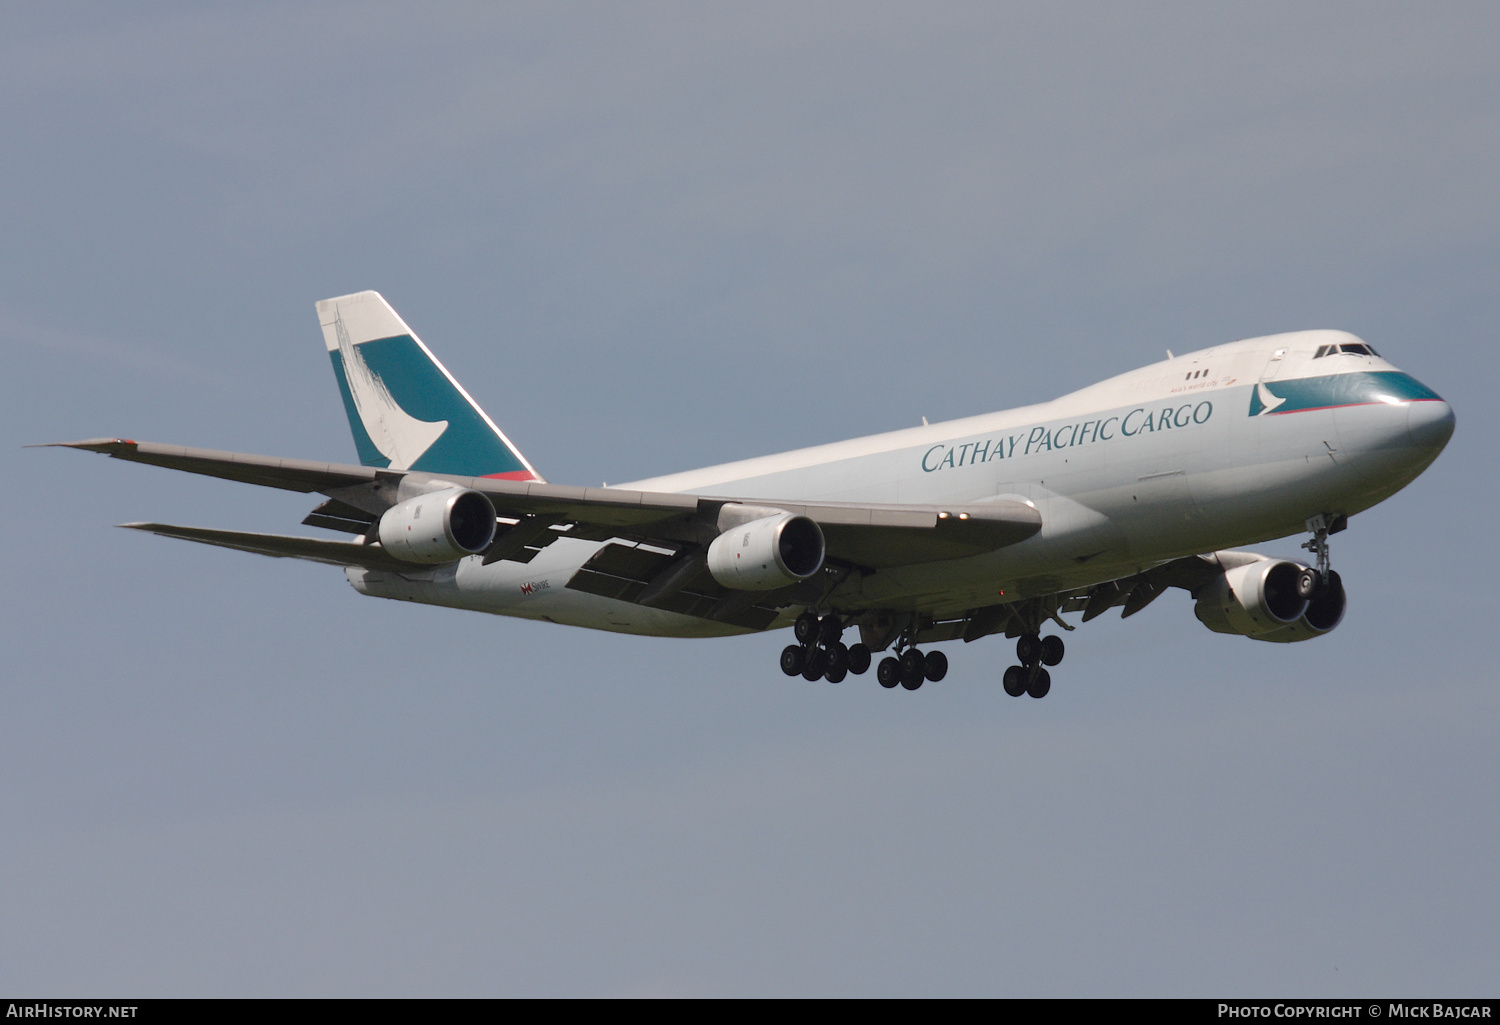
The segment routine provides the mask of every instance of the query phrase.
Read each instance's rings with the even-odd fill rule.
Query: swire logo
[[[545,580],[525,582],[520,585],[520,590],[523,595],[529,596],[535,594],[536,592],[550,588],[550,580]]]

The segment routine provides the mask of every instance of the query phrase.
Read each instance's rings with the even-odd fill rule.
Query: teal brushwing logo
[[[1258,383],[1250,393],[1248,416],[1279,415],[1305,411],[1375,404],[1398,404],[1416,401],[1440,400],[1440,396],[1407,374],[1397,371],[1349,373],[1310,378]]]
[[[364,439],[356,438],[362,459],[369,465],[369,455],[358,443],[362,439],[392,468],[409,469],[450,426],[447,420],[428,421],[410,415],[393,396],[384,375],[372,369],[364,354],[368,344],[356,348],[351,342],[341,318],[336,324],[337,350],[336,371],[341,369],[340,383],[351,425],[357,421],[364,433]]]
[[[341,321],[337,325],[338,348],[329,353],[362,465],[457,475],[534,479],[534,475],[475,407],[409,334],[351,344]]]
[[[1286,402],[1286,398],[1275,395],[1264,382],[1257,384],[1251,395],[1250,416],[1264,415],[1275,410]]]

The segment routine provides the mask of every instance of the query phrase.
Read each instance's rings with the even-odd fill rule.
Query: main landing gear
[[[890,689],[899,685],[910,692],[920,688],[924,682],[938,682],[946,676],[948,669],[947,656],[938,650],[924,654],[915,647],[916,623],[910,621],[896,641],[894,649],[897,654],[883,658],[877,669],[877,679],[883,687]]]
[[[811,682],[825,677],[831,683],[841,683],[849,673],[860,675],[869,669],[871,662],[870,649],[861,642],[847,647],[840,641],[844,627],[839,617],[832,615],[820,617],[808,610],[795,620],[794,633],[800,643],[786,647],[780,655],[780,667],[787,676],[801,675]]]
[[[818,616],[807,610],[794,622],[794,634],[800,643],[787,646],[780,655],[780,667],[787,676],[800,675],[811,682],[825,677],[831,683],[841,683],[849,674],[861,675],[869,669],[872,659],[869,647],[861,642],[847,647],[840,641],[845,624],[835,615]],[[948,658],[941,652],[920,653],[905,636],[895,645],[899,656],[883,658],[877,670],[877,678],[883,687],[893,688],[899,685],[908,690],[917,690],[926,681],[936,682],[947,676]]]
[[[917,690],[925,681],[938,682],[946,676],[948,665],[946,655],[939,651],[930,652],[925,655],[914,647],[908,647],[898,656],[890,656],[883,659],[877,669],[877,679],[883,687],[892,688],[899,685],[908,690]]]
[[[819,616],[810,610],[802,613],[794,623],[794,633],[799,643],[787,646],[780,655],[780,667],[787,676],[801,676],[810,681],[824,679],[839,684],[851,673],[859,675],[869,670],[872,659],[869,647],[861,642],[847,648],[841,640],[845,624],[835,615]],[[1003,675],[1004,690],[1012,697],[1024,694],[1040,699],[1050,691],[1051,681],[1047,667],[1056,667],[1063,659],[1065,647],[1061,636],[1042,637],[1035,631],[1019,637],[1016,648],[1020,664],[1009,667]],[[883,688],[892,689],[899,686],[912,692],[926,683],[944,680],[949,668],[947,656],[941,651],[922,652],[914,646],[915,627],[908,625],[894,645],[895,654],[881,659],[875,676]]]
[[[1008,695],[1015,697],[1026,694],[1039,699],[1046,696],[1051,686],[1050,674],[1044,666],[1054,667],[1062,661],[1065,649],[1063,638],[1053,635],[1042,638],[1033,632],[1020,637],[1017,642],[1017,657],[1021,664],[1009,667],[1003,675],[1003,687]]]

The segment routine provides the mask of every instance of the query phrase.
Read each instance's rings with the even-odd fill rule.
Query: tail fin
[[[543,480],[524,457],[377,292],[367,291],[317,302],[317,312],[362,465],[517,480]]]

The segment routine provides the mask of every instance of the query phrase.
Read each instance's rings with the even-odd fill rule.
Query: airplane
[[[722,636],[793,627],[795,639],[779,656],[784,674],[837,683],[872,666],[882,687],[914,690],[947,676],[948,658],[932,644],[1000,635],[1016,640],[1016,662],[1001,674],[1006,694],[1045,697],[1065,643],[1043,628],[1076,629],[1062,617],[1079,612],[1084,623],[1115,607],[1131,617],[1173,586],[1190,592],[1197,617],[1209,630],[1273,643],[1322,637],[1341,623],[1348,601],[1328,543],[1355,516],[1409,485],[1441,453],[1456,425],[1449,403],[1346,331],[1312,330],[1235,341],[1158,362],[1039,404],[606,487],[548,483],[377,292],[364,291],[315,304],[360,463],[355,466],[109,438],[55,444],[117,458],[324,497],[302,523],[355,536],[348,541],[141,522],[123,527],[270,556],[338,565],[361,594],[626,633],[680,637]],[[1304,533],[1307,563],[1243,551],[1241,546]]]

